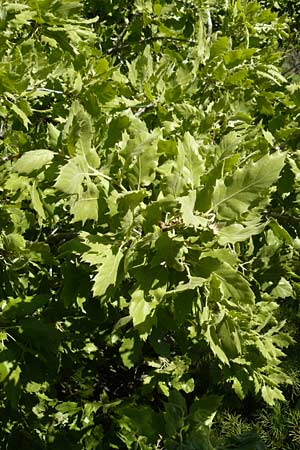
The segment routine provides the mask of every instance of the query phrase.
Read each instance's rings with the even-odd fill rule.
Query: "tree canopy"
[[[300,81],[296,70],[283,70],[286,52],[297,42],[297,11],[289,1],[217,0],[85,0],[3,0],[0,9],[0,334],[0,425],[0,440],[2,449],[104,450],[109,449],[156,450],[297,449],[300,442],[299,388],[300,384],[299,353],[300,159]]]

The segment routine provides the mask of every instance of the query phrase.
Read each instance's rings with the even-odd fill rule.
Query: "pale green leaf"
[[[87,175],[88,170],[87,163],[84,157],[78,156],[71,160],[60,169],[60,173],[55,183],[54,187],[59,190],[69,194],[81,194],[83,189],[82,188],[82,184]]]
[[[213,195],[213,208],[219,219],[232,220],[244,213],[248,210],[253,202],[268,188],[277,180],[284,164],[285,158],[285,154],[279,151],[270,155],[266,155],[254,163],[252,162],[236,170],[231,179],[227,183],[222,179],[217,180]]]
[[[282,277],[275,288],[271,291],[271,296],[274,298],[283,298],[294,297],[294,292],[292,287],[289,281]]]
[[[31,123],[28,117],[23,110],[16,105],[17,104],[12,104],[11,108],[15,113],[21,120],[23,124],[26,129],[27,131],[28,129],[28,125]]]
[[[93,292],[94,296],[100,296],[104,295],[109,287],[115,285],[117,277],[119,265],[123,257],[123,252],[119,249],[115,254],[108,246],[103,264],[98,268],[96,276],[94,278]]]
[[[91,142],[93,135],[92,121],[88,113],[84,109],[82,105],[76,99],[70,107],[69,116],[64,128],[64,132],[63,135],[66,140],[68,151],[70,156],[74,156],[76,152],[79,153],[83,153],[87,155],[91,150]]]
[[[274,406],[275,402],[275,400],[279,400],[284,401],[285,399],[282,393],[279,389],[275,387],[271,387],[266,385],[264,385],[261,390],[263,399],[271,406]]]
[[[166,397],[169,397],[170,391],[168,387],[166,386],[165,382],[159,381],[158,383],[158,387],[161,391]]]
[[[248,60],[256,53],[257,49],[255,48],[238,48],[228,52],[223,56],[226,66],[231,68],[235,67],[239,65],[245,61]]]
[[[266,130],[263,129],[262,131],[263,135],[266,140],[270,145],[270,146],[274,146],[275,142],[275,138],[274,137],[270,131]]]
[[[99,265],[103,264],[107,255],[107,252],[110,252],[111,246],[107,245],[103,243],[98,242],[96,243],[92,243],[91,248],[89,251],[85,252],[81,255],[81,259],[85,262],[89,263],[91,265]]]
[[[117,197],[117,202],[119,206],[122,211],[127,211],[128,209],[133,210],[139,205],[140,205],[143,199],[148,195],[146,190],[144,189],[139,189],[141,190],[137,190],[119,193]]]
[[[142,86],[145,81],[149,79],[153,72],[153,59],[151,53],[151,49],[149,45],[147,45],[143,53],[138,56],[131,64],[127,63],[128,71],[128,78],[134,87]]]
[[[269,223],[269,227],[270,227],[277,238],[281,240],[286,244],[291,245],[295,244],[294,243],[293,239],[289,233],[284,227],[280,225],[276,219],[272,219]]]
[[[265,70],[257,70],[256,73],[259,77],[266,78],[270,80],[277,85],[282,86],[280,85],[285,84],[287,83],[287,79],[282,75],[277,67],[272,65],[268,65],[270,66],[265,66],[261,68]]]
[[[184,161],[184,168],[189,172],[185,174],[188,184],[190,184],[192,189],[196,188],[200,186],[200,180],[205,170],[205,164],[203,159],[199,151],[199,146],[193,136],[187,131],[184,135],[183,140],[178,141],[178,157]]]
[[[87,185],[86,190],[81,193],[79,197],[71,208],[71,212],[74,216],[72,222],[80,221],[84,224],[87,220],[91,220],[98,221],[98,202],[99,192],[95,184],[90,181]]]
[[[232,386],[234,390],[238,397],[242,400],[245,398],[245,394],[243,390],[243,386],[242,385],[238,379],[239,378],[234,377]]]
[[[51,123],[48,123],[47,128],[47,134],[48,142],[50,147],[55,147],[57,146],[60,133],[58,129]]]
[[[145,299],[145,292],[139,289],[132,293],[131,298],[129,309],[130,316],[132,317],[134,326],[136,326],[144,322],[147,317],[152,313],[153,309],[155,309],[157,302],[150,299]]]
[[[3,242],[6,250],[16,253],[18,253],[21,251],[25,250],[26,246],[26,242],[23,236],[19,234],[15,233],[10,233],[3,237]]]
[[[166,292],[166,294],[171,295],[169,294],[174,294],[182,292],[189,290],[193,290],[199,287],[203,286],[206,280],[205,278],[191,276],[190,275],[189,280],[187,283],[179,284],[173,289],[169,291]]]
[[[135,135],[131,139],[126,131],[122,133],[122,141],[119,146],[123,149],[119,152],[124,158],[124,166],[123,168],[129,181],[133,187],[149,186],[155,178],[155,171],[158,165],[158,154],[157,150],[158,140],[161,136],[161,130],[156,129],[151,133],[149,133],[144,123],[136,118],[131,118],[131,130]]]
[[[35,150],[29,151],[23,154],[14,165],[15,170],[20,173],[29,174],[37,170],[39,170],[51,162],[55,154],[51,151],[46,149],[41,149],[39,150]]]
[[[225,245],[229,243],[234,244],[237,242],[241,242],[246,240],[250,238],[251,236],[259,234],[264,229],[265,225],[264,223],[260,223],[260,218],[256,219],[243,224],[239,223],[232,224],[228,226],[223,227],[219,230],[216,233],[218,237],[218,241],[220,245]]]
[[[212,59],[216,57],[224,55],[228,50],[230,45],[230,42],[228,37],[226,36],[221,36],[223,37],[219,37],[211,46],[210,51],[210,59]]]
[[[35,185],[35,183],[34,182],[31,188],[31,199],[32,205],[38,216],[38,217],[42,219],[46,219],[46,217],[42,202],[41,203],[40,195]]]
[[[201,217],[194,214],[194,210],[196,199],[196,194],[197,196],[196,190],[191,190],[187,196],[181,197],[179,199],[181,206],[182,219],[185,226],[192,226],[196,228],[201,227],[206,227],[208,223],[207,219]]]

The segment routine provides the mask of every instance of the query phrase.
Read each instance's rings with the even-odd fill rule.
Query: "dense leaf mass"
[[[243,0],[137,0],[131,1],[3,0],[0,7],[0,204],[0,445],[2,449],[138,450],[299,449],[299,337],[300,175],[300,83],[297,74],[282,71],[284,42],[289,39],[296,11],[288,17],[290,3]]]

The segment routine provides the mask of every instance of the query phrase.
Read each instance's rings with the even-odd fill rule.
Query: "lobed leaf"
[[[268,154],[255,162],[252,162],[237,170],[232,176],[230,180],[218,179],[213,194],[213,209],[216,213],[218,219],[232,220],[249,210],[250,206],[261,196],[263,192],[276,182],[284,165],[286,154],[278,151],[270,155]]]

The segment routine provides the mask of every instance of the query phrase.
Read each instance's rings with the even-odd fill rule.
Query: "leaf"
[[[188,183],[192,189],[196,188],[200,186],[200,180],[205,170],[205,164],[203,159],[199,151],[199,147],[196,141],[192,135],[188,131],[184,135],[183,140],[178,140],[178,154],[180,159],[184,161],[184,165],[183,174],[184,174],[184,170],[188,169],[188,174],[184,175],[186,178]]]
[[[23,317],[30,316],[36,311],[40,308],[44,306],[49,300],[49,295],[37,295],[37,296],[21,298],[20,297],[14,298],[9,297],[7,300],[7,305],[3,308],[2,306],[1,319],[13,321]]]
[[[76,152],[81,151],[88,157],[91,150],[91,141],[93,136],[92,123],[91,119],[89,115],[84,109],[82,105],[76,99],[70,107],[69,116],[64,128],[65,138],[67,142],[68,151],[70,156],[74,156]],[[98,160],[95,160],[96,167],[98,163]]]
[[[262,232],[266,224],[260,223],[260,219],[259,217],[255,219],[242,224],[238,223],[223,227],[218,231],[216,233],[218,237],[218,241],[220,245],[225,245],[229,243],[234,244],[238,242],[242,242],[250,238],[251,236],[256,235]]]
[[[131,184],[133,189],[137,187],[139,190],[141,186],[148,186],[155,180],[155,171],[158,165],[157,141],[160,136],[160,130],[154,130],[150,135],[147,131],[141,130],[136,130],[137,133],[135,138],[127,140],[126,144],[121,152],[125,159],[124,169]],[[123,140],[126,136],[123,132]]]
[[[264,385],[261,390],[263,399],[271,406],[274,406],[275,402],[275,400],[279,400],[284,401],[285,399],[282,393],[279,389],[275,387],[271,387],[267,385]]]
[[[184,255],[187,251],[184,243],[182,238],[171,238],[168,232],[161,232],[156,242],[155,246],[156,252],[151,262],[151,266],[154,267],[164,262],[170,267],[171,267],[178,271],[184,271]]]
[[[218,219],[233,220],[248,210],[253,202],[259,198],[265,190],[271,186],[278,178],[284,164],[286,154],[279,151],[270,155],[266,155],[254,163],[250,163],[243,167],[236,170],[229,182],[225,183],[223,179],[218,179],[213,194],[213,208],[217,215]]]
[[[172,436],[176,434],[183,427],[184,423],[184,417],[186,413],[186,409],[187,409],[185,400],[181,393],[176,390],[171,390],[168,401],[165,405],[166,413],[164,417],[166,424],[166,430],[168,434]]]
[[[287,79],[282,75],[280,71],[276,66],[271,65],[260,68],[263,70],[257,70],[256,73],[259,76],[269,79],[277,85],[282,86],[280,85],[285,84],[287,83]]]
[[[27,131],[28,129],[28,125],[31,123],[28,117],[24,111],[15,104],[13,104],[12,103],[11,108],[22,122]]]
[[[57,189],[63,192],[70,194],[82,194],[82,184],[87,175],[88,169],[87,164],[84,158],[80,156],[73,158],[69,161],[60,169],[60,173],[58,177],[54,186]]]
[[[128,209],[133,210],[139,205],[140,205],[143,199],[148,195],[146,190],[144,189],[139,189],[141,190],[136,190],[123,193],[120,193],[117,198],[117,201],[121,210],[127,213]]]
[[[136,290],[131,296],[129,311],[131,318],[132,316],[134,326],[144,322],[146,318],[150,315],[152,311],[155,307],[155,303],[151,302],[151,300],[147,301],[145,298],[145,293],[141,290]]]
[[[22,174],[30,174],[35,171],[39,170],[51,162],[54,156],[54,152],[44,149],[40,149],[42,150],[37,150],[29,151],[23,154],[14,165],[14,169],[18,172]]]
[[[223,37],[219,37],[211,46],[210,51],[210,59],[212,59],[223,55],[228,51],[230,43],[229,38],[226,36],[221,36]]]
[[[213,326],[207,326],[207,328],[204,334],[209,345],[212,351],[223,364],[230,366],[230,363],[228,358],[226,354],[223,350],[220,344],[221,344],[215,330]]]
[[[151,53],[151,48],[148,44],[144,50],[143,54],[139,55],[131,64],[127,63],[128,69],[128,78],[131,83],[135,87],[143,83],[150,78],[153,72],[153,59]]]
[[[66,401],[68,402],[63,402],[59,404],[55,407],[56,410],[67,416],[72,416],[78,413],[81,409],[76,402]]]
[[[288,245],[293,245],[294,242],[293,239],[285,228],[279,224],[277,220],[273,219],[271,219],[269,225],[269,226],[272,230],[277,238],[278,238]]]
[[[133,367],[138,362],[142,355],[141,356],[142,345],[143,345],[139,338],[138,339],[135,335],[134,337],[128,337],[123,338],[122,343],[119,350],[122,360],[123,364],[129,369]]]
[[[52,266],[54,262],[54,260],[53,255],[52,255],[50,246],[47,243],[43,242],[28,242],[26,248],[26,252],[30,261],[34,261],[39,262],[45,264],[45,266]]]
[[[19,396],[21,395],[21,379],[20,381],[21,370],[20,366],[19,366],[16,361],[13,366],[10,370],[8,377],[6,378],[4,382],[4,386],[8,400],[12,408],[16,410],[18,405]]]
[[[23,251],[26,247],[26,242],[24,238],[21,234],[14,233],[10,233],[3,237],[4,248],[9,251],[11,252],[18,253]]]
[[[94,296],[100,296],[104,295],[109,287],[115,285],[117,277],[119,265],[123,257],[123,252],[119,249],[115,254],[110,247],[106,247],[103,262],[97,269],[97,273],[93,280],[94,282],[93,288],[93,292]]]
[[[288,280],[282,277],[279,281],[275,288],[271,291],[271,297],[276,299],[277,298],[283,298],[294,297],[294,292],[292,287]]]
[[[54,324],[38,319],[33,316],[33,317],[24,320],[22,324],[22,328],[19,329],[19,335],[20,339],[24,340],[26,344],[33,348],[43,352],[43,351],[47,350],[47,353],[50,352],[56,355],[61,339],[61,332],[56,328]]]
[[[227,263],[223,263],[219,269],[214,272],[214,276],[216,276],[219,281],[221,290],[225,298],[231,299],[238,303],[253,304],[255,299],[254,293],[253,293],[247,280],[239,273],[235,270]]]
[[[62,289],[60,293],[60,298],[67,307],[73,304],[76,300],[79,293],[79,288],[82,287],[83,281],[84,281],[79,268],[76,265],[69,262],[65,262],[65,263],[61,265],[62,285]]]
[[[213,423],[213,420],[216,414],[218,409],[221,405],[222,401],[222,397],[215,395],[207,395],[195,400],[190,409],[190,415],[192,420],[197,423],[200,429],[203,427],[211,427]]]
[[[47,126],[47,134],[49,146],[53,148],[53,147],[57,147],[58,141],[60,134],[59,130],[51,123],[48,123]]]
[[[155,442],[161,430],[161,418],[159,414],[153,410],[150,406],[146,405],[140,405],[132,404],[130,405],[125,405],[120,407],[118,411],[120,417],[119,424],[125,428],[133,430],[137,433],[137,437],[140,444],[141,440],[141,436],[144,436],[152,442]],[[147,450],[151,448],[147,445],[147,446],[139,448]]]
[[[79,197],[74,203],[71,207],[70,211],[74,217],[72,222],[76,222],[80,221],[84,224],[87,220],[91,220],[98,221],[98,202],[99,192],[97,187],[93,182],[88,182],[85,190],[81,193]]]
[[[46,217],[42,202],[41,203],[40,195],[37,188],[36,189],[35,182],[34,182],[31,188],[31,199],[32,205],[38,216],[39,221],[40,223],[40,219],[46,220]]]
[[[255,48],[242,48],[238,49],[235,49],[228,52],[223,56],[224,60],[225,63],[227,67],[232,68],[242,63],[246,60],[250,59],[257,51],[257,49]]]
[[[182,219],[185,226],[192,226],[196,228],[202,226],[202,227],[206,227],[208,223],[206,219],[201,217],[194,214],[194,210],[196,199],[196,190],[191,190],[187,196],[181,197],[179,198],[179,202],[181,206]]]
[[[242,384],[240,382],[237,377],[233,377],[233,382],[232,386],[234,390],[238,397],[242,400],[245,398],[245,395]]]
[[[178,284],[175,288],[171,290],[166,292],[166,294],[174,294],[187,291],[188,290],[193,290],[199,287],[203,286],[206,280],[205,278],[190,276],[189,279],[188,283]]]
[[[222,348],[230,359],[233,359],[238,356],[241,352],[241,345],[239,337],[235,326],[233,322],[229,317],[224,317],[224,319],[218,324],[217,329],[217,334],[222,344]]]
[[[145,292],[138,289],[131,294],[131,299],[129,309],[130,316],[132,317],[134,326],[137,327],[138,332],[141,339],[145,340],[151,331],[152,327],[155,323],[155,318],[153,314],[158,303],[155,299],[149,297],[145,299]]]

